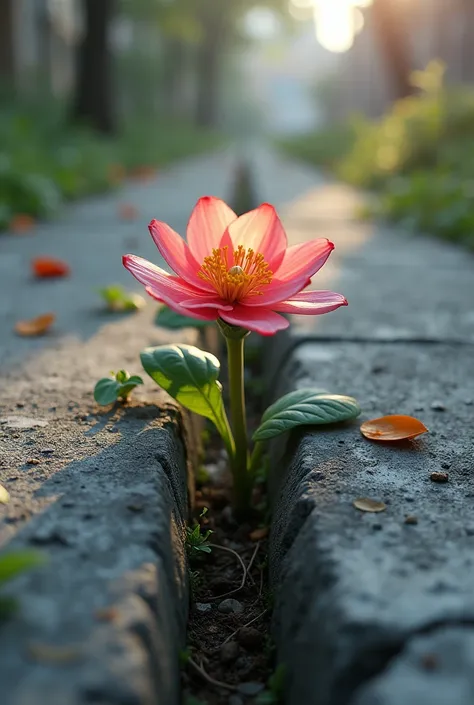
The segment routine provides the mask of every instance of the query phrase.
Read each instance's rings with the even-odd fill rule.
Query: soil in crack
[[[205,465],[210,477],[197,488],[195,518],[199,521],[203,531],[210,529],[213,533],[209,538],[211,553],[191,552],[190,561],[191,598],[187,649],[183,656],[183,705],[244,705],[262,702],[262,697],[274,668],[274,650],[269,628],[271,613],[271,597],[268,590],[267,569],[267,523],[265,484],[257,484],[254,494],[254,505],[258,510],[253,520],[245,524],[235,522],[231,510],[231,489],[219,438],[212,437],[207,448]],[[254,361],[246,365],[249,426],[255,426],[261,414],[257,355],[253,355]],[[209,509],[203,517],[199,516],[204,508]]]

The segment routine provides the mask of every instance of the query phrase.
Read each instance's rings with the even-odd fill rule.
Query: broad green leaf
[[[262,423],[252,437],[255,442],[267,440],[302,425],[320,425],[340,422],[355,418],[360,414],[360,408],[355,399],[346,396],[323,393],[319,390],[297,390],[286,395],[273,405],[267,409],[262,418]]]
[[[121,386],[115,379],[109,378],[103,378],[96,383],[94,390],[94,398],[97,403],[105,406],[115,402],[117,399],[119,390]]]
[[[192,318],[190,317],[184,316],[175,312],[167,306],[162,306],[158,311],[155,318],[155,324],[161,327],[173,330],[189,327],[199,328],[203,328],[214,323],[214,321],[210,321]]]
[[[200,415],[210,419],[224,439],[230,442],[230,432],[222,398],[222,386],[217,380],[220,370],[220,362],[215,356],[194,346],[184,345],[167,345],[144,349],[141,355],[142,364],[145,370],[155,382],[186,408]]]
[[[0,504],[8,504],[10,497],[9,493],[3,485],[0,485]]]
[[[19,574],[31,568],[42,564],[44,560],[41,555],[34,551],[23,550],[25,551],[20,551],[3,554],[0,558],[0,584],[14,578]]]
[[[268,407],[262,416],[261,422],[264,422],[291,406],[293,406],[319,395],[328,394],[327,390],[313,389],[299,389],[301,390],[296,390],[285,395]]]

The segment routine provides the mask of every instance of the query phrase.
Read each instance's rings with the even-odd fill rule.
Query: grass
[[[30,216],[35,219],[52,217],[65,201],[116,188],[129,174],[146,175],[152,169],[158,169],[175,160],[214,148],[223,141],[221,135],[214,132],[200,130],[187,123],[160,119],[132,119],[125,122],[117,138],[106,138],[84,127],[73,126],[67,121],[65,112],[60,105],[16,104],[0,111],[0,230],[15,222],[16,217]]]
[[[438,62],[432,62],[425,71],[413,73],[412,81],[420,89],[418,94],[396,102],[383,117],[375,121],[359,118],[340,125],[282,142],[280,146],[289,154],[319,167],[330,169],[337,177],[356,186],[373,190],[380,198],[368,215],[399,223],[407,230],[432,234],[474,249],[474,89],[468,86],[452,88],[443,86],[443,66]]]

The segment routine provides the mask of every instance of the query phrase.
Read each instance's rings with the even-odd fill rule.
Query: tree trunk
[[[73,119],[77,121],[83,121],[100,131],[109,134],[115,132],[116,126],[113,99],[111,68],[111,54],[108,39],[109,29],[114,10],[115,0],[82,0],[85,25],[85,33],[78,50],[76,73],[76,92],[73,110]]]
[[[384,56],[395,100],[406,97],[415,92],[409,81],[412,66],[410,52],[410,44],[407,30],[408,28],[403,20],[404,4],[397,0],[374,0],[372,7],[373,25],[379,41],[381,54]]]
[[[461,78],[463,82],[469,83],[474,80],[474,7],[473,0],[463,0],[461,9],[463,25],[463,34],[461,44]]]
[[[184,86],[186,79],[187,65],[186,46],[183,41],[177,38],[169,38],[165,43],[163,61],[165,68],[163,87],[163,91],[166,113],[171,116],[182,117],[183,111],[183,98]]]
[[[0,0],[0,82],[12,83],[14,79],[15,65],[14,59],[13,12],[13,0]]]
[[[197,49],[197,57],[196,66],[197,74],[196,121],[197,125],[204,127],[211,127],[216,126],[218,110],[218,93],[220,48],[215,36],[207,36]]]

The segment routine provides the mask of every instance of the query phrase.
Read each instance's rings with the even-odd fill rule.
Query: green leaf
[[[145,299],[141,296],[132,292],[128,292],[119,285],[112,285],[99,289],[99,293],[104,300],[111,311],[128,311],[137,310],[143,308],[146,303]]]
[[[167,345],[145,349],[141,354],[141,361],[145,370],[156,383],[166,391],[183,406],[194,412],[211,420],[214,424],[226,443],[228,451],[232,452],[233,443],[229,426],[222,399],[222,386],[217,380],[220,370],[220,362],[215,356],[194,346],[181,344],[183,345]]]
[[[129,373],[125,370],[120,370],[116,373],[115,377],[116,381],[120,384],[124,384],[129,378],[130,377]]]
[[[214,323],[214,321],[210,321],[192,318],[190,317],[184,316],[175,312],[167,306],[162,306],[158,311],[155,318],[155,324],[161,327],[173,330],[189,327],[200,328],[206,327]]]
[[[135,386],[144,384],[143,380],[140,376],[136,375],[133,375],[128,378],[127,383],[128,384],[132,384]]]
[[[10,500],[10,496],[8,492],[4,486],[0,484],[0,504],[8,504],[9,500]]]
[[[121,386],[114,378],[103,378],[96,383],[94,390],[94,398],[97,403],[105,406],[115,402],[117,399],[119,390]]]
[[[43,564],[44,560],[41,555],[34,551],[29,551],[25,550],[5,554],[0,557],[0,583],[3,583],[15,577],[21,573],[33,567]]]
[[[355,418],[360,414],[360,408],[356,400],[350,397],[325,393],[320,390],[297,390],[286,395],[268,408],[263,415],[261,424],[252,437],[255,442],[267,440],[302,425],[319,425],[340,422]]]

